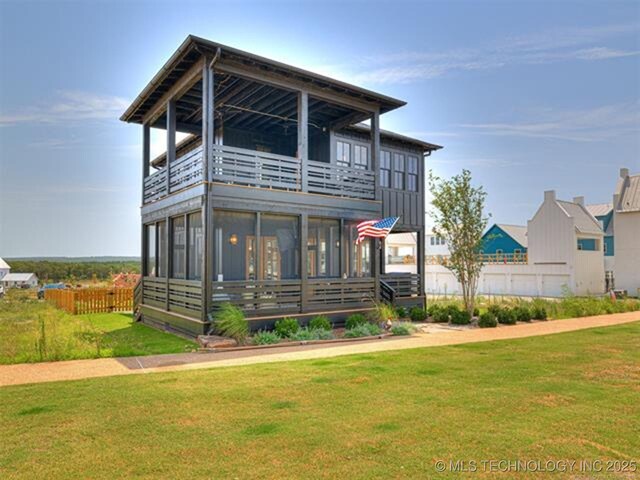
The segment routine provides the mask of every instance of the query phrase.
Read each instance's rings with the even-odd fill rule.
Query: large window
[[[153,277],[157,276],[156,262],[157,258],[156,251],[157,240],[156,231],[156,224],[151,224],[149,225],[145,225],[146,247],[146,254],[144,274]]]
[[[261,216],[260,233],[260,256],[262,272],[262,279],[268,280],[300,279],[299,223],[298,217],[282,215],[264,214]]]
[[[407,190],[412,191],[418,191],[418,158],[415,156],[407,156]]]
[[[372,273],[372,240],[368,238],[359,244],[354,243],[358,236],[356,223],[348,225],[347,229],[348,249],[349,250],[347,270],[350,277],[370,277]]]
[[[204,240],[202,219],[201,212],[198,212],[188,215],[188,252],[187,279],[196,280],[202,280],[202,273],[204,249]]]
[[[393,188],[397,189],[404,190],[405,186],[405,155],[396,153],[394,155],[394,167]]]
[[[214,281],[249,280],[256,280],[257,276],[255,235],[256,231],[256,217],[254,213],[214,210],[214,236],[215,254],[214,258],[215,270]]]
[[[323,277],[340,277],[340,224],[338,220],[311,218],[308,225],[308,242],[307,265],[307,273],[310,278]]]
[[[157,266],[158,277],[166,277],[167,269],[167,243],[168,239],[167,234],[166,221],[157,222],[158,253]]]
[[[381,151],[380,166],[380,185],[387,188],[391,186],[391,153],[387,151]]]
[[[368,149],[366,146],[358,145],[354,145],[354,168],[361,169],[368,169],[369,160],[368,159]]]
[[[186,274],[186,241],[185,218],[184,216],[172,218],[172,271],[171,277],[177,279],[184,279]]]
[[[351,163],[350,152],[350,144],[346,142],[338,141],[336,148],[336,157],[337,165],[345,167],[350,167]]]

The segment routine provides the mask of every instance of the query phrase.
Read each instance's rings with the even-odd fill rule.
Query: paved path
[[[212,353],[193,353],[158,355],[143,357],[111,358],[11,365],[0,365],[0,386],[15,385],[133,374],[186,370],[332,357],[344,355],[437,346],[529,337],[628,323],[640,320],[640,311],[620,314],[608,315],[504,326],[493,329],[437,330],[408,337],[396,337],[348,344],[340,343],[324,345],[291,346],[260,350]]]

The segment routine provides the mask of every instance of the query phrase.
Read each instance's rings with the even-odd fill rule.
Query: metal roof
[[[276,73],[334,93],[361,100],[379,105],[380,113],[384,113],[407,104],[406,102],[331,78],[218,43],[195,36],[189,35],[176,51],[142,91],[121,117],[122,121],[137,123],[141,123],[143,117],[156,103],[178,80],[182,75],[186,71],[199,61],[204,54],[214,55],[220,49],[220,59],[223,64],[225,60],[237,62],[257,68],[266,73]]]
[[[637,175],[629,176],[624,179],[622,186],[622,191],[620,195],[620,199],[616,211],[624,213],[625,212],[633,212],[640,211],[640,174]]]
[[[36,275],[33,273],[10,273],[6,275],[0,280],[4,282],[7,281],[21,282],[28,281],[33,277]]]
[[[527,231],[527,227],[518,225],[502,224],[497,224],[495,225],[501,229],[510,236],[517,242],[521,245],[526,248],[528,245]]]
[[[0,269],[9,269],[11,268],[0,256]]]
[[[601,203],[603,204],[598,204],[586,205],[586,208],[589,213],[595,217],[604,216],[610,213],[614,206],[610,203]]]
[[[575,221],[575,226],[578,232],[586,234],[603,234],[603,231],[598,221],[589,213],[585,207],[579,204],[571,202],[559,200],[555,201],[565,213]]]

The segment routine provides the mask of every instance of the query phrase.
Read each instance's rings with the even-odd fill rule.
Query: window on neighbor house
[[[415,156],[407,156],[407,190],[416,192],[418,189],[418,158]]]
[[[404,190],[405,186],[405,158],[403,154],[394,153],[394,177],[393,188],[395,189]]]
[[[391,185],[391,153],[387,151],[381,151],[380,166],[380,183],[381,187],[389,188]]]
[[[599,251],[599,243],[597,239],[589,238],[578,238],[577,241],[577,249],[587,251]]]
[[[369,162],[368,157],[368,153],[369,149],[365,146],[359,145],[354,145],[354,168],[366,170],[368,167]]]
[[[156,248],[157,243],[156,226],[155,224],[150,224],[145,226],[146,244],[145,275],[152,277],[157,276],[156,261],[157,261]]]
[[[340,277],[340,220],[316,218],[310,218],[308,225],[308,236],[307,273],[310,278],[327,277]]]
[[[186,238],[185,219],[183,215],[178,217],[174,217],[171,222],[172,228],[172,263],[171,278],[180,279],[184,279],[186,274]]]
[[[336,161],[338,166],[347,167],[351,167],[350,148],[350,144],[346,142],[341,141],[337,141],[336,150]]]
[[[602,252],[606,254],[607,252],[607,242],[604,242],[603,247],[604,252]]]
[[[522,250],[520,249],[514,249],[514,254],[516,255],[520,255],[522,252]]]
[[[187,279],[196,280],[202,280],[202,271],[204,251],[204,241],[202,217],[201,212],[196,212],[188,215],[188,252]]]
[[[158,252],[157,267],[158,277],[166,278],[167,260],[167,240],[168,242],[167,232],[166,221],[162,221],[157,223]]]
[[[503,254],[503,250],[501,249],[496,249],[496,254],[499,255]]]
[[[435,244],[435,237],[431,236],[433,237],[430,237],[430,243],[433,247]]]

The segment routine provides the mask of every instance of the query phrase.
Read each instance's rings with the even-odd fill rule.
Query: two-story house
[[[622,168],[613,198],[613,217],[612,221],[615,229],[614,240],[615,259],[614,270],[615,288],[619,290],[626,290],[629,295],[640,296],[640,174],[630,175],[628,169]]]
[[[226,301],[242,307],[254,328],[260,328],[285,315],[305,318],[322,312],[339,320],[354,311],[370,308],[380,297],[408,303],[423,301],[425,157],[442,147],[380,129],[380,116],[405,105],[403,101],[194,36],[188,37],[124,113],[120,120],[142,125],[142,246],[143,270],[140,311],[143,322],[193,335],[209,331],[209,314]],[[413,232],[417,239],[418,271],[414,274],[385,274],[382,242],[370,239],[356,245],[358,222],[398,215],[400,219],[393,232]],[[150,154],[150,128],[166,129],[167,152],[152,161]],[[176,145],[176,131],[192,135]]]

